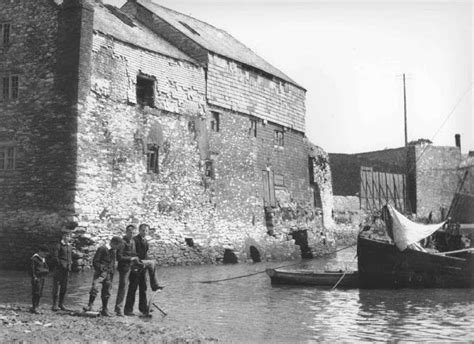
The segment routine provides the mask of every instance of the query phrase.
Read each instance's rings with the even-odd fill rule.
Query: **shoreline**
[[[93,317],[81,316],[79,312],[51,311],[50,304],[45,303],[39,307],[41,314],[33,314],[29,312],[30,305],[24,304],[0,304],[0,342],[9,343],[79,343],[122,343],[126,342],[147,343],[214,343],[219,341],[215,338],[207,337],[200,332],[189,327],[167,326],[160,326],[160,316],[155,314],[153,318],[147,318],[138,316],[128,317],[105,317],[101,316]]]

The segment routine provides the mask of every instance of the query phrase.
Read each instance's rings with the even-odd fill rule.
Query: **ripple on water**
[[[198,328],[210,336],[218,338],[223,342],[261,342],[284,343],[307,342],[329,342],[348,343],[374,341],[433,341],[444,342],[454,340],[465,342],[474,340],[471,332],[474,321],[473,294],[471,289],[431,290],[335,290],[300,287],[272,287],[266,274],[259,274],[246,278],[219,283],[203,284],[195,281],[214,280],[261,271],[265,268],[283,264],[260,263],[252,265],[183,267],[159,269],[160,280],[166,287],[156,299],[157,303],[168,312],[169,316],[162,318],[158,316],[150,319],[158,324],[171,324]],[[13,302],[29,302],[30,284],[27,273],[1,272],[0,277],[0,303]],[[67,303],[81,308],[86,302],[92,278],[91,272],[73,275]],[[353,264],[353,252],[343,252],[339,256],[305,262],[306,267],[322,271],[327,264]],[[43,303],[50,303],[51,280],[47,280]],[[115,296],[117,286],[115,281],[113,295]]]

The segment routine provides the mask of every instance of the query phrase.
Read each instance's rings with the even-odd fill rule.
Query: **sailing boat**
[[[398,212],[390,205],[386,205],[382,210],[382,218],[386,225],[386,230],[390,240],[374,237],[368,230],[359,233],[357,247],[359,280],[361,288],[465,288],[474,287],[474,248],[459,249],[442,252],[437,252],[423,248],[418,242],[434,234],[440,233],[443,238],[445,233],[443,229],[447,223],[442,223],[434,225],[424,225],[413,222]]]

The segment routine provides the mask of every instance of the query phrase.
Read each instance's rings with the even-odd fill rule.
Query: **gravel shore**
[[[209,338],[190,328],[179,328],[160,326],[160,319],[137,317],[83,317],[80,312],[52,312],[47,305],[40,306],[40,314],[30,314],[28,305],[0,305],[0,343],[137,343],[209,343],[218,341],[214,338]],[[160,317],[157,313],[154,317]]]

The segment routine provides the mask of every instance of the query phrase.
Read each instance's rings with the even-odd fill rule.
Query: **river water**
[[[158,305],[169,314],[162,318],[156,310],[151,321],[157,324],[188,326],[222,342],[240,343],[245,342],[257,343],[346,342],[386,341],[474,342],[474,289],[368,290],[331,290],[327,288],[271,286],[269,277],[263,272],[249,277],[216,283],[199,283],[199,281],[215,280],[262,271],[266,268],[284,265],[286,263],[259,263],[255,264],[163,268],[159,270],[160,281],[166,287],[155,299]],[[30,281],[25,273],[3,271],[0,275],[0,303],[28,303],[30,299]],[[78,308],[86,304],[91,281],[91,272],[73,274],[67,299],[69,307]],[[327,266],[355,268],[354,250],[344,250],[331,257],[312,260],[301,265],[323,271]],[[45,286],[44,308],[50,306],[51,282],[49,278]],[[117,285],[114,284],[113,297],[114,302]]]

